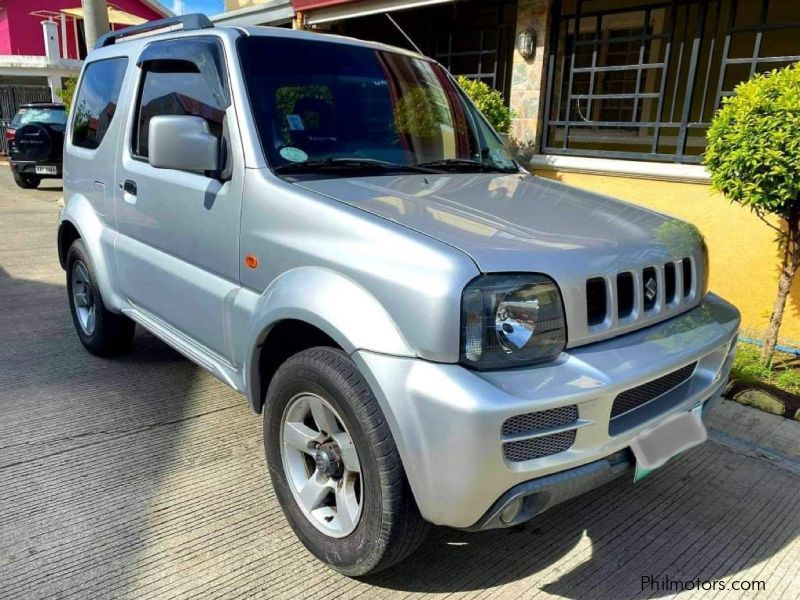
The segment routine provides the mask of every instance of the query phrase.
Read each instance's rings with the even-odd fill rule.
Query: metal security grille
[[[509,73],[510,61],[508,57],[513,47],[514,27],[508,23],[481,28],[473,32],[473,43],[461,49],[454,45],[460,36],[455,32],[448,32],[442,36],[437,37],[433,54],[434,58],[445,66],[451,73],[479,80],[507,95],[510,82]]]
[[[20,105],[32,102],[51,102],[51,93],[48,86],[8,85],[0,85],[0,154],[7,154],[8,151],[5,133],[10,123],[17,111]]]
[[[800,61],[800,3],[795,0],[647,0],[611,2],[600,0],[556,0],[548,64],[546,115],[542,149],[546,153],[698,163],[705,148],[705,133],[722,98],[732,93],[734,86],[754,74]]]
[[[461,75],[480,80],[502,93],[507,101],[510,94],[512,63],[517,7],[517,0],[472,0],[466,1],[437,3],[408,10],[391,12],[393,18],[423,53],[438,60],[454,75]],[[387,19],[384,13],[350,19],[332,25],[331,32],[411,48],[408,42]]]

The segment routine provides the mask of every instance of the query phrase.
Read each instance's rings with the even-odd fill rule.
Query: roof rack
[[[124,38],[170,27],[182,25],[182,30],[195,30],[215,27],[206,15],[197,13],[178,16],[151,21],[119,30],[106,33],[99,37],[94,48],[100,48],[112,45]]]

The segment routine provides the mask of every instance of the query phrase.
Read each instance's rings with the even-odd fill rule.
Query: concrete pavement
[[[59,187],[46,180],[41,191],[18,190],[5,167],[0,170],[0,598],[400,598],[417,596],[495,598],[660,598],[673,595],[667,581],[722,580],[726,589],[684,591],[681,598],[800,598],[800,475],[783,463],[762,457],[757,448],[726,441],[725,434],[673,461],[659,473],[636,485],[626,479],[556,508],[522,528],[475,534],[435,529],[415,556],[394,570],[360,582],[341,577],[317,563],[292,535],[272,493],[263,459],[259,418],[251,413],[241,397],[148,334],[139,331],[133,353],[118,360],[101,360],[86,354],[73,331],[54,241]],[[732,591],[735,582],[764,581],[764,591]],[[642,576],[656,583],[642,590]]]

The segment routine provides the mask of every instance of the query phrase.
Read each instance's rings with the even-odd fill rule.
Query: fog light
[[[500,514],[500,519],[502,523],[507,524],[512,523],[519,514],[522,508],[523,502],[522,498],[518,497],[513,500],[503,508]]]

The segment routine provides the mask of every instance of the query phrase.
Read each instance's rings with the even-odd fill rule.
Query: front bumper
[[[513,525],[562,501],[608,481],[626,470],[617,458],[628,448],[632,439],[670,415],[718,398],[728,377],[740,318],[735,307],[711,294],[699,307],[667,321],[606,341],[572,349],[553,362],[531,367],[488,372],[475,372],[454,364],[444,364],[359,351],[352,355],[381,404],[392,431],[422,517],[436,524],[468,529]],[[504,457],[502,426],[509,417],[572,405],[579,409],[574,442],[562,452],[521,462],[511,462]],[[694,363],[698,363],[689,378],[666,394],[633,411],[639,414],[638,421],[628,418],[623,432],[609,431],[613,401],[618,394]],[[508,524],[498,521],[505,500],[521,493],[537,497],[527,503],[532,508]],[[598,467],[577,469],[595,462],[608,474],[598,476]],[[531,481],[563,473],[560,477]],[[602,461],[615,467],[606,469]]]

